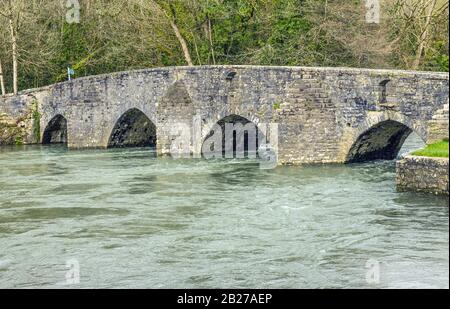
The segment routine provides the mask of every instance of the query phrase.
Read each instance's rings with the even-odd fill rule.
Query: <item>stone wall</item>
[[[363,159],[377,159],[381,153],[388,153],[393,157],[402,142],[411,131],[415,132],[425,141],[439,130],[429,128],[448,125],[445,109],[449,96],[449,73],[436,73],[401,71],[339,68],[273,67],[252,66],[200,66],[158,68],[85,77],[39,89],[23,92],[16,96],[0,97],[0,112],[16,119],[28,113],[32,102],[37,101],[40,115],[41,139],[45,129],[55,116],[62,115],[67,121],[67,140],[69,148],[106,148],[116,129],[116,124],[127,111],[138,108],[156,127],[158,154],[167,154],[174,139],[172,128],[177,124],[193,126],[193,118],[199,119],[202,141],[192,141],[190,148],[193,152],[201,151],[201,145],[213,126],[225,117],[236,115],[255,123],[277,123],[279,160],[280,164],[325,163],[339,163]],[[33,123],[26,123],[27,131],[33,132]]]
[[[396,171],[397,175],[396,178],[398,191],[411,191],[424,192],[436,194],[442,194],[449,195],[449,158],[437,158],[413,156],[407,156],[397,162]]]
[[[9,145],[23,142],[23,138],[26,134],[25,125],[20,119],[15,119],[7,114],[3,113],[0,116],[0,145]]]
[[[47,95],[44,87],[43,89],[25,91],[18,95],[12,95],[0,96],[0,145],[21,144],[32,144],[41,142],[41,115],[40,111],[43,98]]]
[[[431,119],[428,124],[428,139],[427,143],[433,143],[444,139],[449,138],[449,105],[447,102],[444,107],[436,112]]]

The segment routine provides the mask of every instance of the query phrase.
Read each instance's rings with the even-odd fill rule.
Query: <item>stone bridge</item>
[[[317,163],[337,163],[395,158],[403,142],[411,132],[415,132],[426,142],[448,137],[449,73],[336,68],[277,67],[243,66],[201,66],[196,67],[169,67],[86,77],[41,88],[24,91],[18,94],[0,97],[0,115],[22,121],[21,125],[27,129],[24,138],[24,143],[42,143],[67,142],[69,148],[102,148],[122,146],[145,146],[156,145],[158,154],[169,154],[172,141],[176,138],[171,130],[175,124],[181,123],[193,128],[193,118],[199,119],[201,142],[192,141],[189,146],[192,153],[198,153],[202,142],[216,123],[231,122],[252,123],[258,125],[265,123],[278,123],[278,148],[280,164]]]

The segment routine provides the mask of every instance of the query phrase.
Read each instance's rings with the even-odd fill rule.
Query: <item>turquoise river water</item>
[[[320,288],[449,288],[449,216],[448,197],[411,193],[397,193],[395,189],[395,162],[380,161],[361,164],[278,167],[272,170],[262,170],[252,161],[234,161],[175,160],[168,158],[156,158],[153,151],[144,149],[69,151],[60,146],[0,147],[0,288]]]

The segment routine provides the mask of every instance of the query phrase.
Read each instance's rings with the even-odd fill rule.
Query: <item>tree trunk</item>
[[[193,66],[193,64],[189,51],[187,44],[185,40],[181,34],[177,26],[173,20],[171,19],[169,19],[171,26],[182,48],[184,56],[186,61],[189,66]]]
[[[189,66],[193,66],[193,64],[187,44],[185,40],[181,34],[178,27],[175,22],[174,18],[171,17],[165,9],[160,6],[157,2],[153,1],[152,2],[157,9],[158,10],[164,14],[170,23],[171,26],[182,48],[185,60]]]
[[[0,82],[1,94],[4,95],[6,94],[6,91],[5,86],[3,72],[1,59],[0,61]]]
[[[214,46],[212,38],[212,30],[211,21],[209,17],[208,18],[208,32],[209,40],[211,51],[213,62],[214,65],[216,65],[215,54],[214,50]]]
[[[10,31],[11,35],[12,51],[13,71],[13,90],[14,94],[17,94],[18,90],[18,63],[17,42],[17,38],[12,17],[11,14],[9,20]]]
[[[436,6],[436,4],[437,0],[432,0],[427,15],[424,27],[421,36],[420,34],[419,45],[417,49],[415,59],[412,66],[415,71],[419,68],[424,51],[427,44],[427,41],[428,35],[433,13]]]

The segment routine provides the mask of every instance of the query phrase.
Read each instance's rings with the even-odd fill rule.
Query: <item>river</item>
[[[0,288],[320,288],[449,288],[449,218],[448,197],[411,193],[397,193],[395,189],[395,162],[385,161],[346,165],[287,166],[263,171],[252,161],[175,160],[168,158],[156,158],[153,150],[143,149],[70,151],[61,146],[20,146],[0,148]]]

